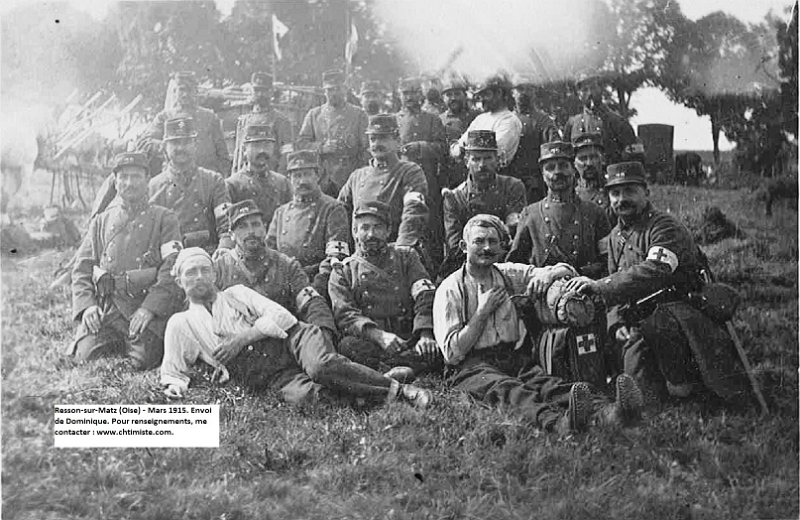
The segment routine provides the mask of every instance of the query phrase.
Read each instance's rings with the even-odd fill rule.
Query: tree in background
[[[124,53],[118,67],[116,76],[124,95],[131,98],[139,93],[143,95],[145,105],[157,110],[161,109],[170,73],[174,71],[187,70],[195,72],[200,80],[208,80],[218,87],[228,72],[223,50],[225,41],[223,29],[215,3],[211,0],[198,1],[119,2],[110,6],[107,21],[115,28]]]

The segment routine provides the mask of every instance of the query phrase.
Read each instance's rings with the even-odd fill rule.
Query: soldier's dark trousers
[[[129,336],[129,321],[113,306],[102,316],[100,329],[97,334],[91,334],[81,322],[78,328],[75,341],[70,345],[70,354],[74,355],[78,360],[87,361],[115,355],[131,357],[135,369],[146,370],[157,367],[161,363],[164,348],[163,337],[153,332],[153,329],[164,331],[163,320],[160,324],[156,318],[150,325],[138,338],[131,340]]]
[[[530,357],[508,346],[502,346],[473,352],[453,370],[454,372],[448,379],[454,388],[465,392],[475,399],[490,405],[516,409],[534,424],[549,430],[554,428],[559,418],[563,416],[568,406],[571,383],[565,383],[559,378],[546,375],[541,368],[531,363]]]
[[[348,358],[378,371],[385,372],[394,367],[401,366],[409,366],[417,374],[441,369],[441,366],[432,366],[421,356],[412,350],[408,350],[398,354],[392,354],[388,353],[375,343],[368,340],[351,336],[346,336],[339,342],[339,352]]]
[[[668,396],[667,383],[677,386],[684,386],[702,382],[696,363],[678,324],[664,310],[658,309],[642,322],[638,329],[622,347],[622,360],[625,373],[633,377],[649,401],[663,400]]]
[[[288,336],[286,340],[270,339],[264,340],[240,353],[232,367],[232,376],[241,378],[246,384],[255,388],[269,388],[278,390],[287,403],[299,405],[319,401],[340,402],[363,398],[375,403],[386,401],[392,383],[391,379],[376,371],[355,362],[336,352],[334,346],[317,326],[300,322],[288,331]]]

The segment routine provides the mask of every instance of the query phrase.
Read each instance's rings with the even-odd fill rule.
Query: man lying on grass
[[[464,266],[446,278],[436,292],[434,302],[434,333],[450,372],[449,378],[454,387],[485,403],[507,406],[518,410],[535,424],[545,429],[564,432],[584,429],[593,417],[600,424],[614,425],[635,420],[641,415],[642,396],[633,379],[624,374],[616,379],[616,401],[612,404],[607,397],[593,392],[589,384],[584,382],[564,383],[561,379],[546,375],[540,367],[533,365],[530,347],[525,340],[524,327],[510,296],[523,293],[535,298],[544,293],[554,280],[578,275],[573,267],[562,263],[541,268],[517,263],[495,263],[504,256],[509,237],[504,223],[496,216],[481,214],[471,218],[464,227],[460,246],[467,256]]]
[[[243,383],[256,389],[268,388],[280,390],[284,399],[295,405],[320,400],[340,402],[359,397],[372,402],[387,401],[402,398],[419,407],[425,407],[432,399],[429,391],[410,385],[406,385],[337,354],[329,338],[317,326],[301,322],[286,309],[243,285],[235,285],[219,292],[215,285],[216,273],[210,256],[201,248],[186,248],[179,253],[174,266],[176,282],[185,291],[189,304],[188,310],[173,315],[166,327],[164,360],[161,367],[161,380],[168,396],[181,397],[189,385],[189,367],[199,358],[217,368],[214,374],[224,383],[229,377],[226,365],[231,367],[235,377],[239,377]]]

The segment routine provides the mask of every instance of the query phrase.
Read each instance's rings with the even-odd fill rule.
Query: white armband
[[[431,291],[435,290],[434,284],[428,279],[423,278],[418,280],[412,285],[411,289],[411,293],[412,299],[416,300],[421,293],[425,291]]]
[[[646,260],[653,260],[657,262],[668,264],[672,272],[675,272],[679,264],[677,255],[668,249],[661,246],[658,246],[649,248]]]
[[[160,255],[162,260],[168,257],[169,255],[180,252],[182,245],[180,241],[174,240],[166,242],[160,246]]]

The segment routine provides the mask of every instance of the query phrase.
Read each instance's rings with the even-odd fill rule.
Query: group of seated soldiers
[[[406,401],[423,408],[433,400],[430,390],[411,384],[421,374],[441,374],[457,389],[479,401],[513,408],[542,428],[561,431],[581,430],[592,424],[621,424],[638,420],[643,409],[671,397],[701,393],[732,401],[748,391],[725,328],[691,303],[687,295],[702,289],[705,259],[682,223],[652,207],[641,162],[620,162],[604,167],[602,135],[588,133],[541,144],[536,163],[547,191],[541,200],[527,201],[530,190],[520,179],[498,174],[503,159],[495,130],[467,129],[450,151],[466,168],[466,179],[454,187],[435,190],[440,203],[435,205],[424,167],[408,159],[409,147],[400,143],[401,116],[390,114],[369,115],[363,135],[370,157],[367,165],[342,172],[346,161],[335,162],[338,169],[324,169],[333,147],[346,145],[329,141],[285,154],[285,175],[272,171],[279,155],[275,127],[256,117],[245,125],[243,139],[244,169],[227,177],[198,165],[198,132],[195,119],[181,113],[164,119],[160,137],[167,164],[153,178],[148,155],[132,151],[117,155],[110,180],[116,194],[91,219],[72,273],[73,315],[79,326],[69,353],[84,361],[116,353],[129,356],[138,370],[159,367],[166,394],[175,399],[187,394],[195,362],[210,364],[213,380],[224,382],[233,377],[253,389],[277,389],[288,403]],[[661,294],[650,311],[631,318],[630,305]],[[310,112],[306,122],[331,117],[328,103]],[[433,152],[419,143],[413,153],[421,162]]]

